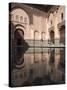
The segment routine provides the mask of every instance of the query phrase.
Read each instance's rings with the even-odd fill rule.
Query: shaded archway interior
[[[52,29],[50,32],[50,39],[51,43],[54,43],[54,31]]]
[[[60,33],[60,43],[66,44],[65,43],[65,26],[63,26],[65,25],[61,26],[60,31],[59,29]]]
[[[22,45],[24,41],[24,31],[21,29],[17,29],[14,33],[14,34],[16,41],[17,45]]]

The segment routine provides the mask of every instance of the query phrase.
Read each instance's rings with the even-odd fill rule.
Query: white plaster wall
[[[35,33],[36,30],[38,33],[38,35],[36,37],[37,40],[41,40],[41,36],[42,32],[45,32],[46,34],[46,21],[45,17],[41,16],[36,16],[34,13],[33,18],[33,25],[34,29],[33,27]]]

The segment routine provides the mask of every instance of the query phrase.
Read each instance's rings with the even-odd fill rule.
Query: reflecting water
[[[12,80],[11,79],[12,83],[12,86],[27,86],[40,85],[44,85],[57,84],[61,84],[65,83],[65,48],[30,48],[25,52],[22,51],[24,50],[19,48],[18,51],[14,57],[15,60],[13,61],[16,61],[11,64],[13,65],[11,78]]]

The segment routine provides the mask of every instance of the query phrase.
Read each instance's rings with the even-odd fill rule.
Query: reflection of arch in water
[[[26,79],[27,79],[25,73],[26,73],[26,69],[25,68],[23,69],[14,69],[12,72],[12,78],[11,82],[12,86],[22,86],[22,82],[23,84]]]
[[[40,58],[39,57],[40,55],[38,53],[34,52],[34,62],[37,63],[38,63]]]
[[[24,54],[17,54],[17,55],[15,59],[16,68],[19,69],[24,68]],[[21,48],[21,50],[22,50],[22,49]],[[18,51],[18,53],[19,53],[19,52]],[[22,52],[21,51],[21,53],[22,53]]]
[[[61,48],[60,51],[60,63],[59,63],[65,70],[65,48]]]
[[[16,62],[15,60],[16,64],[16,68],[20,68],[24,67],[24,56],[22,47],[16,47]],[[24,31],[21,29],[19,28],[15,30],[14,35],[16,41],[16,45],[19,46],[19,45],[23,45],[24,41]],[[23,54],[23,55],[22,56],[22,54]]]
[[[50,52],[50,64],[54,63],[55,59],[55,49],[52,49]]]
[[[41,59],[43,62],[47,60],[46,55],[44,52],[41,52]]]

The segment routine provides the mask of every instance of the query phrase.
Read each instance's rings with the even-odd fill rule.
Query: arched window
[[[34,33],[34,40],[38,40],[39,38],[39,33],[40,32],[36,31]]]
[[[24,18],[24,22],[26,23],[27,22],[27,18],[25,16]]]
[[[20,20],[19,19],[19,16],[17,14],[16,16],[16,21]]]
[[[20,16],[20,22],[23,22],[23,16]]]

